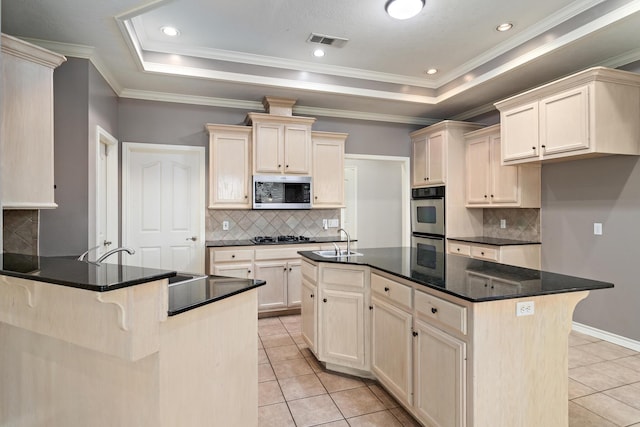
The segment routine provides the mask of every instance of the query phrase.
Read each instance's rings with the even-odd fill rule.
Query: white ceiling
[[[640,60],[640,0],[538,0],[534,2],[506,0],[428,0],[420,15],[404,22],[392,19],[384,11],[385,0],[164,0],[152,1],[130,0],[3,0],[2,5],[2,32],[30,40],[66,55],[91,59],[119,96],[258,110],[265,95],[297,98],[295,113],[320,116],[349,117],[426,125],[443,118],[464,119],[492,109],[493,102],[542,83],[596,65],[618,67]],[[349,39],[343,47],[326,46],[324,58],[315,58],[311,52],[318,46],[307,41],[311,32]],[[178,26],[181,36],[171,39],[159,32],[164,25]],[[497,32],[494,27],[507,20],[515,26],[507,33]],[[428,77],[425,70],[434,67],[440,72]]]

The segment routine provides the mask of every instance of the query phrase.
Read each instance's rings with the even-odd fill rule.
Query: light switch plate
[[[223,231],[228,231],[229,229],[229,221],[223,221],[222,224]]]
[[[500,227],[501,229],[505,229],[506,227],[506,219],[500,219]]]
[[[332,228],[337,228],[339,225],[339,220],[337,219],[330,219],[329,222],[329,227]]]
[[[601,235],[603,234],[602,223],[594,223],[594,229],[593,231],[594,235]]]

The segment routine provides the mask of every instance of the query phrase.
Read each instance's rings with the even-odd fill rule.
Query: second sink
[[[345,250],[341,250],[338,255],[335,250],[322,250],[318,251],[313,251],[314,254],[321,256],[325,258],[334,258],[354,256],[360,256],[363,254],[356,252],[352,251],[348,252]]]

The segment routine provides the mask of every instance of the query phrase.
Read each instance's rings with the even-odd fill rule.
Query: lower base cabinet
[[[419,418],[426,421],[428,425],[440,427],[454,427],[466,425],[466,402],[465,398],[466,378],[466,343],[420,320],[416,319],[414,323],[415,340],[414,351],[414,368],[415,384],[414,407]]]
[[[320,341],[320,357],[324,362],[349,366],[355,368],[365,368],[365,333],[364,296],[362,292],[358,292],[330,289],[325,289],[320,292],[321,299],[319,311],[321,321],[320,325],[322,333],[319,334]]]
[[[309,348],[314,353],[316,353],[317,345],[317,305],[318,301],[317,294],[317,286],[313,283],[305,278],[303,274],[301,290],[301,308],[302,326],[301,333]]]

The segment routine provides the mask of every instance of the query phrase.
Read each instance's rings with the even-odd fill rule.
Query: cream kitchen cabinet
[[[0,103],[2,114],[0,126],[0,148],[2,195],[2,208],[7,209],[41,209],[57,207],[54,195],[54,139],[53,70],[67,60],[64,56],[49,51],[11,36],[2,34],[0,43],[2,56],[0,61],[2,80]]]
[[[248,115],[253,127],[252,149],[253,155],[253,174],[288,174],[311,175],[311,127],[316,118],[284,116],[260,113],[249,113]]]
[[[303,258],[301,266],[302,281],[301,310],[302,325],[301,332],[303,338],[313,353],[317,355],[317,312],[318,308],[317,273],[317,266]]]
[[[264,280],[268,283],[258,290],[258,307],[261,312],[278,309],[297,308],[301,306],[301,289],[302,281],[300,257],[297,252],[301,250],[314,250],[310,247],[306,248],[295,245],[290,246],[255,250],[254,277]]]
[[[445,121],[410,133],[412,147],[411,162],[411,183],[414,188],[445,184],[448,178],[447,171],[463,167],[464,159],[464,152],[462,134],[483,127],[482,125],[470,123],[450,121]]]
[[[208,248],[208,251],[205,271],[209,274],[232,277],[245,278],[254,278],[253,270],[254,250],[250,247],[234,247],[232,248]]]
[[[640,115],[640,75],[633,73],[601,67],[596,67],[575,74],[496,103],[501,115],[502,160],[506,164],[512,164],[615,154],[640,155],[640,123],[637,119]]]
[[[219,125],[207,124],[206,127],[209,133],[209,209],[250,209],[252,202],[251,196],[250,141],[252,129],[247,126]]]
[[[466,207],[511,207],[540,208],[541,178],[541,169],[539,165],[526,165],[506,166],[501,164],[501,155],[500,124],[465,134],[466,148]]]
[[[372,272],[371,277],[371,369],[381,383],[398,399],[407,405],[413,405],[413,341],[412,288],[388,279]]]
[[[541,257],[540,252],[541,248],[540,244],[495,245],[474,243],[452,239],[448,239],[447,244],[447,253],[454,254],[489,261],[521,267],[539,269],[541,262]]]
[[[370,370],[369,343],[369,278],[369,270],[365,267],[320,264],[318,275],[319,300],[318,305],[318,349],[319,359],[327,364],[327,367],[339,370],[343,367],[364,371]]]
[[[345,143],[348,134],[344,133],[319,132],[314,131],[312,134],[312,154],[313,208],[339,208],[344,207],[344,165]]]

